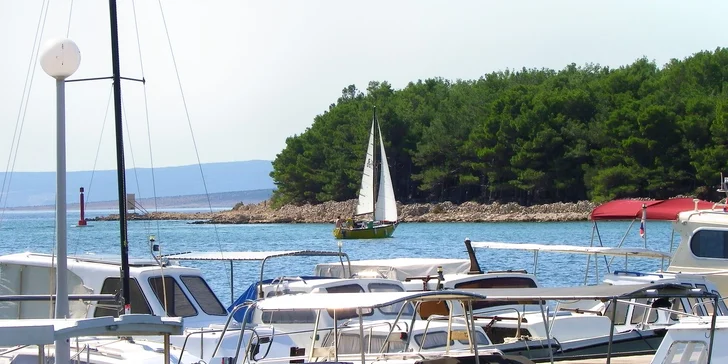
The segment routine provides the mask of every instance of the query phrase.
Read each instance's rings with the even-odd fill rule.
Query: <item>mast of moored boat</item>
[[[124,311],[125,315],[131,313],[131,302],[129,280],[128,245],[127,239],[126,198],[124,153],[122,119],[120,63],[116,0],[109,0],[111,37],[113,85],[115,122],[117,173],[118,192],[119,204],[119,217],[121,260],[122,295]]]
[[[376,115],[376,106],[374,106],[373,127],[373,144],[373,165],[372,170],[373,174],[372,189],[372,221],[376,220],[376,210],[377,200],[379,188],[379,175],[378,170],[379,160],[378,149],[379,128]]]

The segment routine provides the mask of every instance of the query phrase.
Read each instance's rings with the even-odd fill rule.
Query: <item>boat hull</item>
[[[614,334],[611,347],[611,356],[637,355],[650,355],[655,353],[666,333],[666,329],[642,330],[635,330]],[[606,358],[610,347],[608,335],[600,337],[587,338],[570,342],[560,343],[552,341],[551,351],[555,360],[568,360]],[[550,362],[548,340],[533,340],[531,341],[522,341],[506,344],[499,344],[494,347],[507,354],[523,356],[535,362]]]
[[[333,232],[334,237],[338,239],[367,239],[388,238],[392,236],[398,224],[397,222],[393,223],[379,224],[371,227],[359,228],[335,228]]]

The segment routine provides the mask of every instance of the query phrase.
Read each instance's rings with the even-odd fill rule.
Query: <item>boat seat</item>
[[[447,305],[444,301],[433,301],[429,302],[423,302],[419,305],[417,309],[418,313],[422,319],[427,319],[433,315],[438,315],[447,317],[449,315],[449,311]]]

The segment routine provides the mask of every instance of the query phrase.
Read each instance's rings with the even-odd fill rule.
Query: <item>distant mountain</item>
[[[266,189],[262,190],[257,190],[226,192],[213,193],[208,195],[195,195],[159,197],[155,199],[151,198],[136,199],[136,212],[155,211],[155,207],[160,210],[169,209],[197,209],[205,211],[210,207],[214,209],[230,209],[240,202],[247,204],[256,204],[269,199],[272,195],[273,189]],[[85,204],[86,210],[90,211],[95,210],[118,210],[118,204],[117,200],[90,202]],[[7,210],[23,210],[27,211],[48,210],[53,210],[55,205],[38,205],[34,206],[10,207]],[[68,211],[75,211],[79,210],[79,203],[76,201],[67,205]],[[93,212],[90,212],[89,216],[93,216]]]
[[[232,192],[263,190],[273,190],[275,186],[272,179],[269,175],[272,170],[272,161],[253,160],[238,162],[212,163],[186,166],[154,168],[154,181],[157,197],[189,196]],[[55,172],[16,172],[7,177],[10,182],[6,204],[4,196],[0,201],[4,205],[11,207],[55,205]],[[67,202],[78,202],[79,187],[85,187],[87,202],[118,201],[116,170],[92,171],[67,172]],[[126,169],[127,193],[134,193],[137,200],[154,197],[151,168]],[[0,173],[0,179],[6,180],[5,173]]]

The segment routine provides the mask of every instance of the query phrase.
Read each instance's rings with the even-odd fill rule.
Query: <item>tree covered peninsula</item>
[[[719,175],[728,164],[728,48],[719,48],[714,51],[701,52],[682,60],[673,60],[661,67],[645,58],[616,69],[594,65],[579,66],[572,64],[559,71],[547,69],[528,69],[490,73],[476,80],[448,80],[436,78],[410,83],[401,90],[395,90],[386,82],[370,82],[364,93],[352,85],[345,88],[341,96],[302,133],[288,138],[285,147],[274,160],[272,176],[277,186],[273,199],[276,205],[342,201],[355,198],[359,187],[362,166],[374,105],[380,121],[397,198],[401,202],[515,202],[524,205],[590,200],[595,202],[628,197],[668,198],[685,193],[712,199]]]

